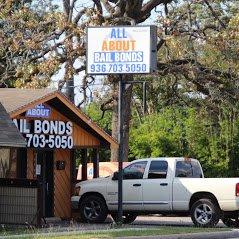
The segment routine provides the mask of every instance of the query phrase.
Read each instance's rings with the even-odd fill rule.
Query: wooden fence
[[[38,181],[37,180],[19,179],[10,179],[0,178],[0,224],[24,224],[35,225],[37,226],[41,224],[42,212],[42,190]]]

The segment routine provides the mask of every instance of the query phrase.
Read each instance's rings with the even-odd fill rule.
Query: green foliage
[[[107,110],[103,116],[103,112],[100,109],[100,104],[97,102],[92,102],[86,107],[85,112],[88,116],[102,128],[108,133],[111,134],[111,124],[112,112]],[[100,161],[110,161],[110,150],[102,149],[101,148],[99,152],[100,156]]]
[[[236,117],[232,122],[231,113],[224,110],[220,113],[220,117],[215,119],[205,110],[203,109],[175,107],[169,107],[156,114],[150,115],[144,118],[142,124],[134,125],[131,130],[130,135],[130,158],[156,157],[185,156],[196,158],[201,162],[206,176],[216,177],[225,176],[239,176],[238,167],[239,162],[236,156],[239,150],[239,148],[237,144],[239,136],[239,122]]]
[[[238,166],[239,162],[238,158],[239,148],[238,144],[239,134],[238,101],[238,38],[238,25],[239,21],[238,8],[238,1],[217,0],[213,1],[187,1],[182,0],[168,7],[168,14],[157,17],[158,37],[164,42],[158,51],[158,76],[139,77],[139,80],[147,81],[147,95],[148,116],[142,118],[142,90],[140,86],[135,87],[134,91],[135,107],[133,114],[132,128],[130,134],[130,159],[146,157],[171,156],[189,156],[199,159],[203,166],[206,176],[239,176]]]
[[[100,108],[100,103],[96,102],[92,102],[86,107],[85,111],[88,116],[102,128],[107,132],[110,133],[111,129],[111,124],[112,112],[110,111],[106,111],[104,115]]]

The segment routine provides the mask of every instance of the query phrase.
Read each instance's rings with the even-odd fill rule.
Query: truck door
[[[168,162],[164,160],[152,160],[149,167],[148,174],[146,177],[143,182],[143,197],[144,209],[150,211],[167,211],[171,210],[171,197],[172,183],[170,179],[172,177],[168,177],[169,174],[168,169]]]
[[[130,165],[124,169],[123,178],[123,209],[126,210],[143,210],[143,191],[142,193],[143,187],[143,183],[144,179],[143,179],[145,168],[147,164],[147,161],[143,161],[141,162],[137,162]]]
[[[144,178],[143,180],[144,173],[147,163],[147,161],[139,161],[141,162],[136,162],[126,167],[123,171],[123,210],[136,210],[138,211],[143,210],[143,195],[142,191],[143,185]],[[109,207],[112,210],[117,210],[118,206],[118,194],[113,192],[118,192],[118,181],[114,181],[109,184],[107,189],[108,193]]]

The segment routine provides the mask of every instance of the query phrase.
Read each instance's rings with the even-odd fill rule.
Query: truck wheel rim
[[[198,223],[204,225],[210,222],[212,218],[212,214],[213,212],[211,208],[211,207],[206,204],[201,204],[195,208],[194,215],[195,218]]]
[[[100,204],[96,201],[92,201],[94,200],[87,202],[85,205],[84,209],[84,213],[85,217],[89,220],[95,219],[99,217],[101,210]]]

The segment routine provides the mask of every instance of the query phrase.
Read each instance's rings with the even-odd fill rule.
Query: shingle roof
[[[65,106],[70,108],[71,110],[86,127],[92,132],[94,131],[97,135],[101,137],[109,143],[113,147],[118,147],[118,143],[113,137],[108,134],[73,104],[60,92],[56,90],[44,89],[28,89],[6,88],[0,88],[0,101],[11,117],[14,117],[25,111],[34,104],[36,105],[40,103],[53,101],[51,99],[57,99],[65,105]]]
[[[0,101],[3,105],[7,112],[9,113],[19,109],[22,107],[47,95],[55,92],[54,90],[46,89],[25,89],[7,88],[0,88]]]
[[[25,140],[18,130],[13,122],[10,118],[6,111],[1,103],[0,104],[0,147],[24,147],[26,146],[26,142]]]

